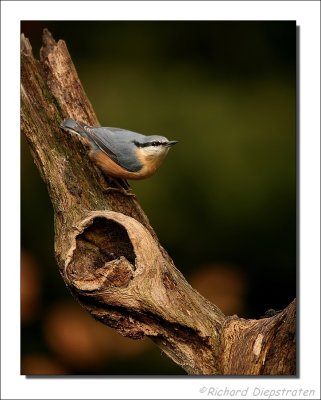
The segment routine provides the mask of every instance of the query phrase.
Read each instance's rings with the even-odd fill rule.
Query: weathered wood
[[[87,156],[88,149],[82,140],[61,130],[59,126],[62,120],[68,116],[95,126],[99,124],[80,82],[64,41],[55,42],[50,33],[44,30],[40,60],[35,60],[29,40],[22,35],[21,42],[21,120],[22,130],[29,144],[34,160],[47,187],[53,205],[55,218],[55,254],[60,273],[67,286],[83,307],[95,318],[115,329],[121,334],[136,339],[148,336],[170,357],[190,374],[295,374],[295,302],[282,312],[271,318],[259,320],[244,320],[237,317],[226,317],[216,306],[205,299],[187,283],[159,242],[136,198],[127,196],[118,191],[110,191],[108,184],[102,174],[91,162]]]

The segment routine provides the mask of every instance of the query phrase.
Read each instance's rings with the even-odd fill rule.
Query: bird
[[[126,180],[139,180],[147,178],[154,174],[160,166],[165,158],[170,148],[178,142],[175,140],[168,140],[166,137],[157,135],[145,135],[135,132],[119,128],[111,127],[97,127],[91,126],[71,118],[65,118],[60,126],[63,130],[80,135],[87,141],[90,146],[89,157],[107,176],[114,178],[120,178]]]

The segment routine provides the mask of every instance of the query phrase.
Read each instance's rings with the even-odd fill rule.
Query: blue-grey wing
[[[85,130],[89,138],[97,145],[99,149],[106,153],[113,161],[127,170],[132,172],[136,172],[140,170],[142,166],[135,156],[135,145],[133,142],[132,137],[133,133],[129,131],[118,128],[94,128],[86,126]]]

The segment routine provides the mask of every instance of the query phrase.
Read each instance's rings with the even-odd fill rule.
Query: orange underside
[[[136,172],[131,172],[127,170],[120,166],[105,154],[101,151],[93,151],[89,154],[93,162],[109,176],[117,178],[137,180],[146,178],[154,173],[157,167],[148,168],[144,167],[140,170]]]

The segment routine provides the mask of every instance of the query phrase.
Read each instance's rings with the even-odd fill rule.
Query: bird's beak
[[[177,141],[168,141],[166,145],[170,147],[176,144],[177,143],[179,142]]]

